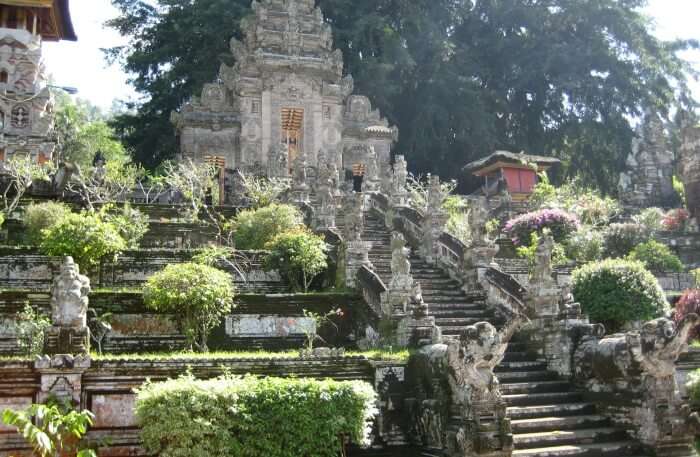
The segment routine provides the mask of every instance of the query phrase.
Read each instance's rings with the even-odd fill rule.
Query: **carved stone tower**
[[[389,168],[390,149],[398,134],[372,107],[367,97],[352,95],[354,81],[350,75],[343,77],[343,55],[334,47],[331,26],[325,22],[321,10],[314,7],[314,0],[253,0],[252,5],[253,14],[242,21],[243,41],[231,39],[231,53],[236,62],[234,66],[222,65],[216,82],[204,85],[201,97],[195,98],[172,116],[179,136],[181,158],[201,162],[216,157],[224,157],[226,169],[238,168],[248,172],[279,175],[279,164],[284,164],[290,173],[297,158],[304,157],[309,167],[319,167],[319,155],[330,164],[349,170],[353,164],[368,162],[373,147],[382,168]]]
[[[619,184],[620,196],[625,204],[635,208],[658,207],[666,207],[673,203],[675,193],[672,182],[674,166],[674,155],[669,146],[662,121],[657,113],[647,113],[644,122],[638,132],[638,136],[633,142],[632,151],[627,160],[627,170],[621,174]]]
[[[6,159],[19,156],[29,157],[40,164],[52,160],[55,144],[49,137],[53,124],[53,101],[47,83],[42,60],[42,41],[76,40],[70,18],[68,0],[0,0],[0,163]]]

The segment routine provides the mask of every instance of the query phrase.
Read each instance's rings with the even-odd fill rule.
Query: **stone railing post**
[[[347,287],[355,288],[358,270],[363,266],[373,270],[372,264],[369,258],[369,252],[372,246],[371,242],[361,240],[364,229],[364,195],[360,193],[356,193],[348,196],[344,205],[345,229],[344,237],[345,249],[345,279]]]
[[[81,405],[82,389],[82,380],[83,374],[91,367],[91,360],[88,354],[75,357],[68,355],[55,355],[53,356],[44,356],[35,360],[35,370],[40,374],[40,387],[37,397],[37,403],[43,403],[52,398],[61,401],[65,401],[72,405]]]
[[[421,254],[427,262],[433,264],[437,263],[439,256],[439,246],[438,242],[444,230],[448,220],[448,216],[442,207],[443,202],[446,195],[442,190],[439,176],[430,175],[429,178],[429,187],[427,199],[427,206],[425,210],[425,220],[422,228],[423,232],[423,238],[421,248]]]
[[[485,197],[481,197],[471,202],[469,216],[469,224],[471,243],[465,254],[463,262],[464,280],[465,285],[469,288],[476,288],[483,283],[483,275],[488,268],[498,268],[498,264],[495,264],[494,259],[499,250],[499,246],[492,240],[488,237],[486,227],[489,216],[488,202]]]

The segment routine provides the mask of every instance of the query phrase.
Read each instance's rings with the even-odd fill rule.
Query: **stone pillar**
[[[696,124],[695,119],[691,119],[690,115],[686,115],[681,133],[680,163],[681,178],[684,184],[688,208],[695,221],[694,224],[696,228],[700,224],[700,125]]]
[[[392,208],[409,206],[409,194],[406,185],[408,176],[407,165],[403,155],[397,155],[393,169],[393,177],[391,197],[391,203]]]
[[[54,398],[58,400],[66,401],[71,405],[81,405],[82,381],[82,375],[91,367],[91,358],[87,355],[74,357],[70,355],[55,355],[53,356],[44,356],[35,360],[35,368],[40,376],[40,387],[37,397],[37,403],[44,403],[50,398]]]
[[[345,221],[345,229],[344,236],[346,269],[345,267],[346,281],[346,286],[352,288],[356,286],[356,278],[358,270],[363,266],[373,269],[369,256],[369,252],[372,246],[371,242],[361,240],[364,229],[364,195],[360,193],[355,193],[348,196],[343,209]]]
[[[319,189],[320,206],[317,212],[316,210],[316,228],[321,231],[336,227],[336,213],[337,211],[335,198],[332,192],[332,185],[329,179]]]
[[[292,196],[295,203],[308,203],[310,200],[310,187],[308,182],[307,171],[308,164],[306,154],[301,151],[301,155],[297,157],[293,164]]]
[[[423,237],[421,249],[423,258],[429,263],[436,263],[439,257],[439,241],[440,237],[444,231],[448,220],[448,216],[442,207],[443,202],[446,196],[441,187],[439,176],[429,176],[429,187],[427,199],[427,205],[423,227]]]
[[[498,252],[500,248],[496,243],[487,236],[486,227],[489,215],[487,198],[482,196],[472,201],[469,214],[469,224],[471,243],[465,254],[463,268],[464,276],[463,281],[467,290],[473,290],[479,287],[483,284],[483,274],[489,268],[498,268],[498,266],[494,261],[495,256]]]
[[[91,291],[89,278],[79,273],[79,268],[70,257],[65,257],[60,269],[60,273],[53,283],[51,292],[52,326],[45,330],[44,353],[49,355],[58,354],[89,354],[89,330],[87,324],[88,295]]]

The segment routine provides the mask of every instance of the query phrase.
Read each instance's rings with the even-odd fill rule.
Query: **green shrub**
[[[700,369],[699,369],[689,373],[686,384],[687,393],[694,407],[700,406]]]
[[[684,272],[684,267],[680,259],[673,253],[669,247],[654,240],[651,240],[644,243],[637,245],[632,251],[629,256],[629,260],[637,260],[645,264],[646,268],[652,271],[659,272]]]
[[[224,378],[202,381],[186,377],[159,383],[147,383],[137,390],[136,413],[142,428],[143,445],[149,454],[165,457],[205,457],[220,456],[243,457],[336,457],[342,454],[344,436],[361,445],[368,445],[372,419],[376,414],[376,395],[371,385],[361,381],[340,382],[331,380],[259,378]]]
[[[269,270],[278,270],[289,282],[293,290],[307,292],[314,278],[327,268],[326,244],[323,238],[310,232],[306,229],[300,228],[279,235],[264,247],[270,252],[265,261],[265,268]]]
[[[527,246],[520,246],[516,248],[516,251],[518,256],[527,260],[530,272],[534,271],[536,260],[536,252],[540,239],[540,237],[537,232],[531,233],[531,243]],[[564,247],[562,244],[555,242],[552,254],[552,265],[556,266],[568,263],[570,259],[566,255]]]
[[[579,263],[586,263],[602,259],[604,248],[604,236],[600,231],[594,229],[589,226],[584,226],[570,236],[565,245],[566,256]]]
[[[273,240],[276,236],[302,225],[303,218],[300,212],[294,206],[279,204],[273,204],[256,210],[247,210],[243,211],[236,216],[233,226],[234,234],[234,242],[237,249],[242,250],[261,250],[265,248],[266,244]]]
[[[190,347],[203,352],[207,351],[207,338],[212,329],[218,325],[222,318],[230,312],[233,306],[234,288],[230,275],[213,267],[194,263],[169,265],[163,270],[150,277],[144,288],[144,301],[147,307],[156,311],[171,314],[185,335]]]
[[[50,256],[72,256],[83,272],[87,272],[99,263],[101,259],[111,256],[115,256],[127,247],[126,243],[113,224],[105,222],[98,214],[85,212],[78,214],[73,213],[69,214],[46,229],[42,230],[42,240],[39,247],[43,253]]]
[[[30,357],[42,355],[44,347],[44,330],[51,326],[51,319],[27,303],[21,312],[17,313],[16,320],[16,325],[17,341],[19,348],[24,355]]]
[[[655,277],[647,270],[641,262],[616,259],[607,259],[601,262],[590,263],[573,271],[573,294],[581,304],[583,310],[593,321],[605,324],[608,331],[617,332],[627,323],[652,319],[665,313],[669,309],[664,293]]]
[[[651,208],[647,208],[643,210],[638,214],[632,217],[633,222],[640,225],[649,233],[657,232],[664,229],[663,222],[665,218],[665,214],[662,209],[653,207]]]
[[[132,207],[128,203],[120,208],[116,208],[110,205],[105,206],[100,213],[103,220],[113,225],[125,241],[128,249],[138,249],[140,241],[149,229],[149,219],[147,215]]]
[[[605,231],[605,253],[607,257],[619,258],[627,256],[636,246],[649,240],[651,234],[643,227],[634,223],[617,223],[609,225]]]
[[[42,230],[49,228],[50,226],[66,217],[71,211],[67,205],[57,202],[50,201],[41,203],[29,205],[24,212],[23,223],[26,229],[26,239],[30,244],[39,245],[42,239]]]

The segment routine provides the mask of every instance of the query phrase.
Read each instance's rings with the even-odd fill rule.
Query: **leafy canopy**
[[[332,457],[342,454],[344,436],[361,445],[368,445],[371,421],[377,412],[375,405],[376,395],[373,388],[365,382],[304,379],[254,378],[224,378],[202,381],[186,377],[159,383],[147,383],[137,390],[136,413],[142,428],[142,440],[148,453],[165,457],[203,457],[218,456],[247,457],[297,457],[301,456]]]
[[[323,238],[303,228],[293,230],[283,233],[277,236],[265,246],[269,252],[264,265],[268,269],[277,270],[287,278],[293,290],[307,292],[314,279],[327,268],[326,244]]]
[[[276,236],[302,226],[304,218],[296,207],[284,204],[272,204],[259,209],[242,211],[234,219],[232,226],[235,247],[240,250],[259,250],[266,249],[267,244],[273,240]]]
[[[343,51],[346,71],[354,76],[356,92],[367,95],[389,120],[402,130],[397,149],[406,154],[414,171],[439,173],[444,179],[457,177],[460,165],[490,153],[497,148],[556,155],[563,160],[562,175],[580,175],[588,184],[596,184],[605,192],[613,190],[630,149],[633,132],[629,119],[648,110],[693,102],[673,92],[686,93],[687,65],[675,52],[698,45],[694,42],[663,42],[653,37],[650,21],[640,11],[646,0],[553,0],[545,4],[528,0],[497,1],[481,0],[318,0],[319,5],[334,28],[335,45]],[[250,13],[250,0],[111,0],[121,14],[108,24],[129,40],[128,45],[107,50],[107,55],[133,76],[132,85],[147,101],[135,106],[137,113],[118,116],[113,124],[138,161],[153,166],[176,151],[174,130],[169,120],[170,112],[201,90],[203,84],[215,80],[221,60],[234,64],[227,45],[232,35],[241,38],[240,19]]]

